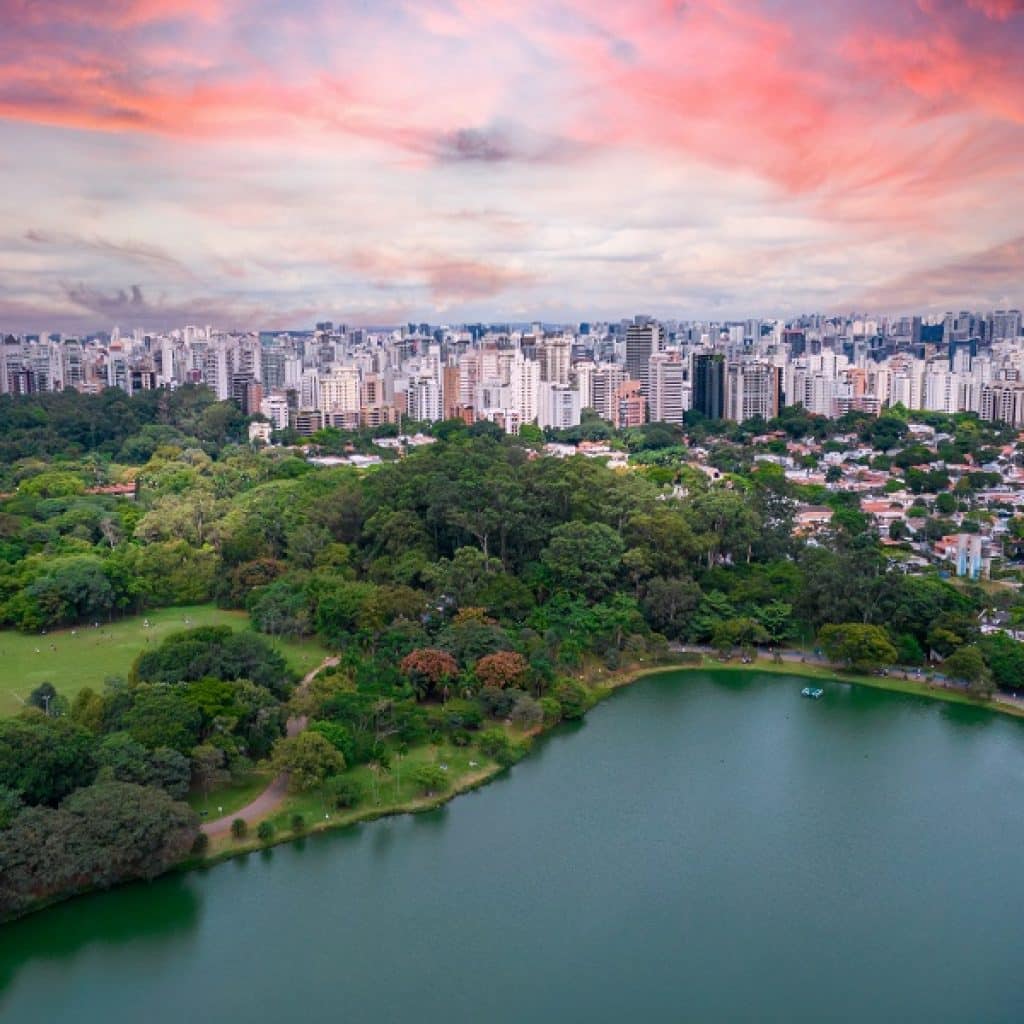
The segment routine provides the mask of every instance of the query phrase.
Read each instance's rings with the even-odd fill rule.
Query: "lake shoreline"
[[[607,675],[600,669],[596,678],[588,672],[574,677],[588,686],[596,706],[620,691],[646,678],[671,673],[721,671],[759,672],[790,677],[861,686],[977,708],[1017,718],[1024,717],[1024,708],[996,700],[978,701],[961,692],[892,676],[869,676],[806,663],[778,662],[763,657],[746,664],[738,660],[721,661],[701,654],[699,661],[671,661],[648,666],[636,665]],[[302,840],[311,836],[340,830],[391,817],[419,814],[436,810],[462,795],[481,789],[514,766],[493,764],[461,778],[447,791],[393,805],[367,807],[340,814],[334,819],[312,823],[301,831],[283,830],[266,840],[259,840],[254,833],[259,821],[248,823],[251,831],[243,840],[225,839],[224,844],[206,856],[189,856],[156,878],[196,871],[202,872],[234,859]],[[49,899],[17,916],[4,919],[0,924],[9,924],[59,904],[104,890],[92,889],[85,892]],[[565,724],[564,720],[549,726],[539,726],[522,738],[522,754],[513,764],[529,756],[534,741],[546,737]]]
[[[700,662],[671,662],[648,666],[638,665],[600,677],[577,676],[591,691],[596,706],[619,691],[649,677],[677,672],[712,671],[762,671],[772,674],[866,687],[973,707],[1013,717],[1024,717],[1024,708],[995,700],[977,701],[960,691],[890,676],[870,676],[812,664],[774,661],[767,658],[758,658],[748,664],[738,660],[721,661],[702,654]],[[458,781],[449,791],[398,805],[366,808],[335,820],[318,822],[299,833],[285,832],[265,841],[250,839],[218,849],[209,856],[184,862],[171,870],[184,871],[213,867],[233,858],[299,840],[311,835],[338,830],[389,817],[427,812],[438,809],[461,795],[484,787],[514,766],[495,765]],[[520,760],[530,755],[532,743],[553,733],[564,721],[547,727],[539,726],[524,737],[526,743]]]

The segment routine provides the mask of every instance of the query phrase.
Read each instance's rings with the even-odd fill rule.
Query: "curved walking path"
[[[232,823],[236,818],[260,820],[277,811],[283,803],[287,794],[289,778],[287,773],[280,773],[252,802],[232,813],[201,825],[201,830],[212,839],[224,837],[230,833]],[[336,666],[340,659],[336,656],[329,656],[319,665],[304,676],[296,690],[296,694],[303,692],[314,678],[324,669]],[[287,721],[286,732],[289,737],[297,735],[305,729],[307,724],[307,716],[294,716]]]

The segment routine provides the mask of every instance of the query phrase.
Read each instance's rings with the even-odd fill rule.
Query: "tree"
[[[326,780],[324,788],[328,800],[338,809],[348,809],[356,806],[363,798],[363,789],[358,780],[346,775],[336,775]]]
[[[246,679],[268,688],[279,697],[287,697],[293,677],[282,654],[273,648],[265,638],[252,631],[233,632],[230,627],[200,627],[171,634],[154,650],[143,653],[136,661],[132,671],[133,678],[140,682],[163,683],[192,682],[207,678],[229,681]]]
[[[439,765],[431,764],[421,764],[413,772],[414,781],[422,793],[428,796],[443,792],[449,788],[449,780],[447,774]]]
[[[641,606],[645,617],[650,626],[670,639],[678,639],[686,633],[693,614],[701,598],[700,587],[691,578],[668,578],[657,576],[646,582]]]
[[[245,837],[248,831],[248,826],[246,821],[240,817],[236,817],[231,824],[231,834],[234,839],[239,840]]]
[[[599,600],[610,591],[616,579],[625,546],[616,531],[601,523],[570,522],[557,527],[552,531],[549,544],[542,553],[541,559],[550,576],[554,586],[572,592],[581,592],[593,601]]]
[[[23,806],[19,793],[13,789],[6,786],[0,785],[0,830],[8,828]]]
[[[883,627],[859,623],[827,624],[820,631],[819,640],[823,649],[831,661],[843,663],[859,671],[869,671],[896,662],[897,652]]]
[[[97,767],[95,738],[84,729],[65,719],[47,719],[39,712],[34,710],[22,717],[0,721],[0,779],[3,785],[17,792],[25,803],[55,805],[75,789],[89,784],[94,778]]]
[[[458,549],[451,560],[443,559],[428,569],[426,575],[438,593],[452,598],[459,607],[469,606],[476,603],[479,595],[493,576],[501,572],[503,567],[500,559],[487,557],[477,547],[463,546]]]
[[[84,687],[75,697],[72,703],[70,714],[71,720],[94,733],[101,732],[103,721],[104,701],[102,696],[94,691],[91,687]]]
[[[1024,688],[1024,645],[1006,634],[1000,632],[985,636],[979,642],[979,646],[991,671],[994,682],[1001,690],[1016,691]]]
[[[338,751],[342,754],[347,765],[355,763],[355,739],[350,728],[343,723],[332,721],[315,721],[309,727],[309,731],[320,734]]]
[[[47,715],[55,714],[57,710],[55,702],[57,701],[58,695],[56,688],[50,682],[44,682],[31,691],[26,701],[26,705],[40,709]]]
[[[507,766],[513,763],[517,758],[517,751],[506,732],[500,728],[494,728],[485,731],[480,734],[477,741],[480,750],[483,755],[495,761],[500,765]]]
[[[79,555],[55,560],[47,572],[39,576],[25,588],[20,618],[23,628],[68,624],[96,618],[106,618],[115,606],[116,595],[100,559],[90,555]]]
[[[272,821],[265,820],[260,822],[257,828],[257,838],[262,842],[269,842],[273,840],[276,831]]]
[[[329,776],[338,774],[345,769],[345,758],[323,735],[316,732],[306,731],[295,736],[281,739],[274,746],[272,761],[275,771],[289,774],[289,787],[295,791],[309,790],[319,785]]]
[[[760,520],[746,495],[738,491],[717,486],[698,493],[692,500],[691,507],[692,525],[706,554],[709,569],[719,559],[730,561],[742,560],[747,562],[751,560],[752,546],[759,537],[761,526]]]
[[[504,688],[506,686],[518,686],[524,679],[529,667],[525,658],[517,652],[503,651],[488,655],[478,660],[474,671],[479,682],[486,687]]]
[[[150,751],[126,732],[114,732],[105,737],[98,747],[97,756],[103,777],[144,786],[151,785],[164,789],[176,799],[183,799],[187,794],[190,778],[189,763],[181,754],[168,748],[160,748]]]
[[[458,664],[453,656],[446,651],[435,648],[422,648],[411,652],[400,662],[400,671],[406,676],[421,700],[426,697],[454,679],[458,673]]]
[[[540,702],[525,693],[516,699],[510,716],[514,724],[525,730],[531,730],[541,725],[544,718],[544,710]]]
[[[582,718],[590,706],[591,701],[589,693],[583,685],[572,679],[563,679],[554,686],[551,696],[558,702],[562,718],[569,720]]]
[[[191,753],[191,766],[193,782],[208,796],[210,789],[224,784],[230,779],[230,775],[225,766],[226,759],[225,752],[220,748],[207,743],[196,746]]]
[[[132,706],[124,715],[125,730],[137,741],[147,748],[167,747],[187,755],[198,742],[201,726],[201,716],[199,711],[187,701],[184,689],[166,684],[140,685],[134,692]]]
[[[721,654],[728,655],[736,647],[751,648],[769,641],[769,634],[757,619],[750,617],[738,617],[725,620],[718,624],[712,638],[712,644]]]
[[[951,654],[942,662],[942,671],[952,678],[962,680],[968,684],[969,690],[973,695],[990,697],[993,689],[992,674],[987,665],[980,649],[975,645],[964,645]]]
[[[774,600],[755,610],[755,615],[767,633],[769,641],[774,644],[781,644],[788,640],[792,634],[793,629],[792,614],[793,610],[791,605],[783,601]]]
[[[153,878],[187,856],[199,832],[197,814],[160,790],[115,781],[81,788],[64,800],[58,809],[30,806],[17,815],[9,828],[0,831],[0,917],[24,911],[36,903],[137,878]]]

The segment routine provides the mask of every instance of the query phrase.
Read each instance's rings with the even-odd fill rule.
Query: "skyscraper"
[[[693,356],[693,408],[709,419],[717,420],[724,418],[725,408],[725,360],[723,355],[718,353],[703,353]]]
[[[779,370],[775,366],[760,362],[743,362],[728,365],[726,373],[726,395],[725,418],[743,422],[757,416],[767,420],[778,416],[779,400]]]
[[[650,356],[659,349],[659,326],[654,323],[634,323],[627,328],[625,355],[625,365],[627,377],[640,383],[640,393],[646,397],[649,392],[649,364]]]
[[[690,396],[689,384],[685,379],[685,367],[677,351],[654,353],[649,361],[650,371],[648,404],[650,422],[665,422],[682,424],[684,412],[689,408]]]

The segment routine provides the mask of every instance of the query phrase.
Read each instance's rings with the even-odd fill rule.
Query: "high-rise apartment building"
[[[642,324],[634,323],[627,328],[625,346],[625,368],[628,379],[639,381],[641,393],[646,397],[649,389],[649,361],[652,354],[659,350],[660,330],[657,324],[651,322]]]
[[[741,423],[757,416],[767,420],[778,416],[779,402],[779,372],[777,367],[763,362],[741,362],[727,365],[726,374],[725,399],[725,418]]]
[[[722,419],[725,414],[725,356],[719,353],[700,353],[694,355],[692,376],[693,408],[709,419],[716,420]]]
[[[649,359],[649,387],[648,402],[650,421],[655,422],[664,422],[682,425],[684,413],[689,409],[691,397],[689,383],[686,377],[686,366],[682,361],[678,351],[654,353]]]

